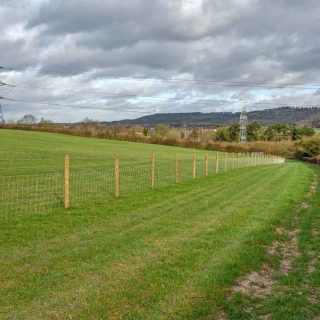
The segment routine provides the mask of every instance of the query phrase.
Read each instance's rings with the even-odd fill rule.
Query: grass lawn
[[[152,153],[155,153],[157,160],[162,163],[173,162],[177,153],[181,160],[188,160],[191,164],[193,153],[196,152],[198,160],[202,162],[206,152],[212,160],[215,156],[217,152],[165,146],[140,143],[92,138],[69,136],[60,134],[26,131],[1,129],[0,132],[0,175],[6,175],[49,172],[60,172],[63,168],[63,158],[64,154],[69,154],[71,159],[71,165],[73,170],[85,170],[92,168],[112,168],[114,164],[114,155],[119,154],[122,166],[142,165],[149,164]],[[220,153],[220,157],[224,158],[224,153]]]
[[[282,165],[246,168],[207,178],[158,189],[136,196],[125,196],[117,200],[113,199],[104,204],[66,210],[56,210],[48,214],[33,215],[1,222],[0,243],[0,319],[229,319],[251,319],[246,310],[252,310],[252,319],[258,319],[262,311],[260,304],[264,305],[263,314],[271,314],[278,319],[307,319],[295,316],[297,298],[305,297],[307,289],[319,284],[319,263],[315,263],[315,270],[309,278],[305,278],[305,266],[308,262],[307,247],[313,252],[319,252],[319,242],[311,237],[311,229],[315,228],[320,231],[319,191],[308,197],[308,209],[300,208],[305,199],[314,175],[319,176],[318,168],[295,162],[288,162]],[[277,224],[299,224],[299,246],[302,253],[299,257],[295,269],[282,279],[274,289],[284,293],[280,297],[275,294],[263,299],[248,300],[245,296],[231,294],[231,289],[237,278],[253,270],[258,270],[268,258],[266,247],[279,236],[274,232]],[[319,308],[318,302],[305,306],[305,314],[314,316]],[[318,291],[311,293],[319,298]]]
[[[198,163],[197,180],[190,181],[193,150],[180,148],[76,137],[36,132],[0,130],[0,155],[1,200],[11,193],[10,203],[15,207],[19,194],[15,195],[16,186],[24,186],[19,191],[28,196],[24,204],[38,210],[29,214],[9,215],[0,221],[0,319],[224,319],[315,319],[320,317],[320,264],[319,248],[320,232],[320,193],[316,183],[320,178],[319,167],[292,161],[279,165],[267,165],[230,170],[232,163],[229,156],[228,172],[214,175],[215,152],[209,152],[209,177],[204,178],[203,162],[206,151],[197,151]],[[59,176],[58,191],[50,194],[61,204],[58,193],[63,191],[61,184],[63,156],[66,152],[71,156],[71,174],[84,176],[83,180],[78,180],[70,186],[76,195],[104,192],[100,202],[88,197],[89,203],[78,206],[73,205],[68,210],[52,207],[50,211],[42,210],[40,203],[51,189],[43,189],[30,178],[36,173],[41,177]],[[112,170],[114,154],[119,154],[124,171],[131,167],[138,171],[120,172],[122,179],[121,191],[129,184],[128,192],[122,192],[119,199],[106,195],[105,180],[88,180],[92,171],[100,175],[103,170]],[[258,296],[247,292],[239,292],[235,290],[252,271],[254,275],[264,275],[271,284],[268,294]],[[150,191],[150,154],[156,153],[156,168],[171,168],[167,173],[161,169],[156,174],[156,188]],[[176,152],[180,156],[182,168],[187,175],[179,184],[174,184],[174,163]],[[260,272],[266,269],[271,270],[267,276]],[[241,164],[246,167],[247,161],[244,157]],[[224,165],[221,161],[219,170],[224,171]],[[46,181],[48,188],[54,180]],[[11,189],[6,188],[8,180],[11,184]],[[275,253],[270,256],[271,247]]]

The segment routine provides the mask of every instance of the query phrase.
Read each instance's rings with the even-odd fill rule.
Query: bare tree
[[[25,114],[27,115],[24,115],[21,119],[16,122],[19,124],[35,124],[37,123],[37,119],[34,115],[30,114]]]

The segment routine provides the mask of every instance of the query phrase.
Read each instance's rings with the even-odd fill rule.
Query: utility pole
[[[247,123],[248,125],[247,114],[247,108],[245,107],[241,110],[240,117],[240,122],[239,120],[240,128],[240,141],[241,143],[245,143],[247,139],[246,131]]]

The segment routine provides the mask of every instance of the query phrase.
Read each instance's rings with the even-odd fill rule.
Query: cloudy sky
[[[320,0],[125,0],[0,0],[0,67],[0,79],[5,85],[0,86],[0,96],[9,100],[1,99],[5,118],[15,120],[27,113],[57,121],[79,122],[86,117],[96,120],[111,120],[137,117],[158,112],[190,112],[237,111],[244,106],[250,110],[270,108],[285,104],[308,106],[319,104],[320,92]]]

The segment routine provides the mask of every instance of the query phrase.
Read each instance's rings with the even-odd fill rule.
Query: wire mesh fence
[[[145,192],[153,188],[160,188],[170,185],[242,168],[252,166],[283,163],[284,159],[279,157],[253,154],[216,153],[215,156],[211,155],[200,156],[195,154],[191,157],[182,156],[170,157],[158,157],[154,155],[144,159],[131,158],[127,157],[111,159],[72,158],[64,164],[61,160],[60,165],[51,163],[49,165],[41,159],[26,161],[19,163],[18,171],[24,174],[8,175],[4,174],[5,170],[0,171],[0,220],[33,213],[47,212],[52,209],[57,208],[77,207],[85,203],[99,203],[118,196]],[[29,173],[31,170],[41,172],[36,174]],[[36,164],[31,165],[34,160]]]

